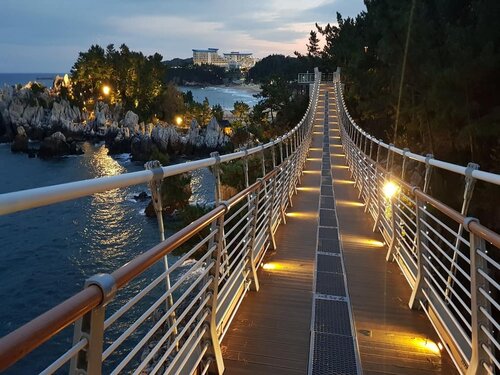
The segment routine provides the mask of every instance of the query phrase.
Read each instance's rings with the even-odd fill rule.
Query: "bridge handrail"
[[[365,155],[367,161],[373,164],[377,171],[386,176],[390,176],[390,180],[394,182],[399,186],[403,187],[407,190],[412,192],[416,196],[425,203],[429,204],[458,224],[463,225],[467,225],[469,232],[479,236],[491,244],[500,248],[500,235],[476,221],[469,221],[470,217],[464,215],[453,208],[424,192],[418,187],[412,185],[391,173],[382,166],[376,163],[376,161]]]
[[[351,126],[360,134],[370,141],[384,148],[389,152],[393,152],[401,156],[405,156],[413,160],[423,164],[429,163],[432,166],[465,176],[468,174],[468,167],[448,162],[433,158],[428,158],[422,155],[414,153],[410,151],[399,148],[392,144],[388,144],[366,132],[357,124],[351,116],[345,102],[342,85],[340,85],[339,89],[340,95],[338,100],[346,114]],[[500,185],[500,174],[496,174],[478,169],[471,170],[471,176],[476,179],[491,183],[496,185]]]
[[[497,313],[500,309],[496,296],[500,293],[500,284],[498,277],[500,270],[500,235],[482,225],[477,218],[467,216],[467,208],[472,194],[473,178],[496,184],[498,175],[486,172],[476,173],[472,165],[467,168],[439,161],[433,164],[431,159],[415,155],[419,160],[466,176],[464,199],[461,213],[426,193],[431,169],[427,167],[422,190],[404,181],[405,157],[410,157],[408,150],[397,149],[392,145],[386,145],[387,158],[382,162],[377,151],[376,161],[371,157],[373,144],[377,145],[382,143],[361,130],[349,116],[343,100],[339,73],[337,73],[335,85],[341,142],[354,185],[359,191],[359,197],[364,203],[365,210],[374,220],[373,232],[378,230],[388,245],[386,260],[396,262],[412,290],[408,304],[411,309],[421,308],[429,319],[459,372],[465,375],[479,375],[492,374],[500,370],[500,362],[496,356],[500,343],[496,330],[500,325]],[[396,176],[391,167],[391,151],[404,156],[400,176]],[[367,148],[368,140],[372,142]]]
[[[145,171],[51,186],[0,195],[0,215],[81,197],[95,193],[141,183],[209,166],[218,168],[218,164],[260,153],[262,157],[263,177],[225,202],[221,202],[211,211],[110,274],[90,283],[81,291],[43,314],[0,339],[0,371],[9,367],[68,326],[75,323],[75,339],[71,348],[42,372],[51,374],[71,359],[71,372],[77,372],[81,351],[85,350],[87,364],[94,366],[90,373],[100,373],[101,363],[136,329],[132,327],[145,321],[136,320],[114,343],[101,352],[103,332],[156,286],[161,278],[167,280],[167,294],[171,296],[179,285],[186,280],[185,274],[171,287],[169,278],[172,271],[204,244],[211,243],[202,257],[192,268],[193,273],[203,269],[203,274],[187,289],[200,288],[199,280],[206,280],[199,292],[206,296],[192,317],[201,317],[198,336],[193,331],[187,340],[193,339],[202,353],[197,362],[200,366],[208,349],[210,356],[204,363],[204,371],[215,365],[220,370],[218,346],[241,302],[243,296],[234,294],[233,285],[248,291],[249,279],[257,286],[256,274],[246,275],[249,259],[252,271],[259,265],[268,248],[274,244],[274,233],[278,225],[284,221],[284,214],[304,163],[311,138],[319,90],[320,74],[316,68],[308,109],[299,124],[283,136],[264,145],[226,155]],[[104,322],[104,307],[113,299],[115,294],[140,275],[169,254],[211,224],[210,232],[173,265],[166,264],[166,271],[134,296]],[[276,165],[273,147],[273,170],[265,174],[264,151],[288,140],[292,140],[286,146],[286,157],[281,154],[280,165]],[[173,313],[164,312],[172,320],[168,337],[170,350],[176,346],[176,333],[179,325],[175,320],[175,306],[189,301],[187,291],[175,303],[169,302],[168,307]],[[225,229],[229,222],[235,228],[242,222],[243,229],[232,235],[234,247],[226,243],[226,237],[233,229]],[[241,280],[224,270],[224,266],[245,270]],[[193,358],[193,348],[174,366],[192,366],[187,357]],[[124,358],[113,372],[119,372],[138,351]],[[250,241],[248,248],[234,242],[243,232],[243,243]],[[226,214],[238,204],[243,206],[227,219]],[[181,315],[196,308],[196,297]],[[248,213],[242,219],[231,222],[243,209]],[[207,313],[207,301],[213,298],[211,314]],[[216,289],[224,295],[218,303]],[[94,337],[96,329],[101,331],[97,335],[97,350]],[[237,259],[229,260],[232,254],[237,252]],[[146,334],[140,342],[149,342]],[[230,301],[229,306],[222,306],[223,301]],[[149,362],[147,357],[138,368]],[[169,366],[180,360],[178,355]],[[224,253],[227,259],[219,263]],[[249,248],[251,254],[242,258],[247,252]]]

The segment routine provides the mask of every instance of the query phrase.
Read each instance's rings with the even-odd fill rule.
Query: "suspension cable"
[[[410,11],[408,26],[405,47],[402,65],[401,77],[400,81],[398,99],[396,115],[395,123],[393,140],[393,144],[396,144],[397,131],[398,127],[400,113],[400,109],[404,79],[406,69],[407,61],[407,57],[411,32],[414,11],[416,0],[413,0]]]

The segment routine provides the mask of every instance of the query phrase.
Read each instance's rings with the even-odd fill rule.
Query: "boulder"
[[[145,201],[151,197],[145,192],[143,190],[142,192],[136,195],[134,195],[134,199],[137,201]]]
[[[150,158],[152,152],[152,148],[153,144],[151,139],[149,136],[141,135],[135,135],[132,139],[130,146],[132,156],[133,160],[140,161],[148,161]]]
[[[81,142],[73,141],[69,143],[70,149],[70,154],[75,155],[79,155],[84,154],[83,145],[83,143]]]
[[[170,126],[164,127],[160,126],[156,126],[151,133],[151,138],[158,147],[161,152],[166,152],[178,149],[180,144],[180,137],[174,127]]]
[[[191,122],[189,130],[187,136],[187,144],[197,147],[201,146],[202,140],[200,136],[200,127],[195,118]]]
[[[227,136],[226,136],[214,116],[212,118],[206,129],[204,140],[204,146],[210,149],[215,149],[224,146],[229,140]]]
[[[129,128],[132,132],[133,130],[134,132],[138,125],[138,121],[139,119],[138,115],[131,111],[128,111],[125,116],[122,122],[123,126]]]
[[[110,154],[131,153],[131,149],[130,130],[127,128],[119,128],[108,131],[106,139],[106,145],[108,148]]]
[[[111,114],[108,104],[101,102],[97,102],[94,109],[95,119],[95,123],[97,127],[103,127],[112,123]]]
[[[52,157],[57,156],[67,155],[71,153],[70,145],[66,142],[66,138],[61,132],[57,132],[46,138],[40,143],[39,156],[42,158],[48,158]]]
[[[10,103],[9,110],[9,114],[10,122],[16,126],[19,122],[23,114],[24,110],[24,106],[22,102],[18,99],[16,98]]]
[[[17,133],[11,145],[11,151],[14,152],[27,152],[29,148],[29,144],[28,137],[24,128],[20,126],[20,127],[17,128]]]

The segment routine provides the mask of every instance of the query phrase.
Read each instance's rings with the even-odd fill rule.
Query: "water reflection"
[[[145,223],[137,220],[138,212],[133,209],[133,203],[126,200],[131,188],[126,189],[116,189],[95,194],[88,198],[88,202],[84,207],[85,219],[82,223],[81,242],[87,246],[80,248],[80,253],[76,260],[83,268],[89,264],[99,265],[102,271],[110,271],[122,265],[130,255],[130,249],[140,245]],[[108,154],[108,150],[104,145],[96,149],[87,150],[83,163],[90,176],[95,178],[115,175],[125,173],[126,169]],[[147,250],[148,245],[143,243],[142,251]]]

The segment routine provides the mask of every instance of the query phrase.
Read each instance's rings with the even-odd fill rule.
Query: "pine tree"
[[[316,32],[312,30],[310,32],[309,40],[309,44],[307,45],[308,57],[311,57],[316,58],[320,56],[319,42],[320,42],[317,36],[317,32]]]

